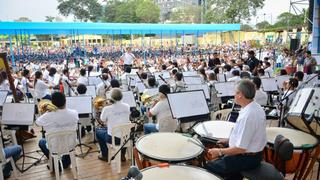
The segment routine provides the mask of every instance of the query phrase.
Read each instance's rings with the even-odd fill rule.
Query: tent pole
[[[13,49],[12,44],[12,40],[10,34],[9,36],[10,48],[10,52],[11,56],[12,66],[15,67],[15,62]]]

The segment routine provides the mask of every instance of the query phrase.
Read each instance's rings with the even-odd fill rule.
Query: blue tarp
[[[126,23],[86,23],[74,22],[70,23],[44,22],[0,22],[0,34],[9,34],[7,35],[16,34],[66,34],[64,35],[73,34],[172,34],[191,34],[211,32],[232,31],[236,31],[240,30],[240,24],[160,24]]]

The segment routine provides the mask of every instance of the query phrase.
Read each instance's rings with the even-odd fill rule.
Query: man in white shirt
[[[111,97],[112,105],[107,106],[102,109],[101,115],[100,117],[101,121],[106,123],[107,127],[105,128],[100,128],[96,130],[96,136],[99,143],[101,153],[102,154],[97,157],[101,160],[106,161],[108,160],[108,150],[106,142],[107,143],[112,144],[112,128],[118,125],[125,124],[130,122],[129,118],[130,114],[130,108],[128,104],[121,102],[122,98],[122,93],[121,89],[117,88],[113,88],[111,91]],[[118,145],[120,144],[120,133],[118,132],[119,133],[113,135],[117,137],[115,140],[115,144]],[[125,155],[126,149],[123,149],[121,153],[121,160],[125,162]]]
[[[54,104],[58,109],[57,111],[53,112],[47,112],[39,117],[36,121],[37,126],[42,126],[47,133],[57,132],[64,131],[72,130],[76,131],[77,127],[77,124],[79,120],[77,111],[69,109],[66,108],[66,99],[64,94],[59,92],[54,92],[52,95],[52,104]],[[46,144],[46,140],[42,138],[39,142],[39,146],[42,151],[47,158],[49,158],[49,151]],[[62,160],[63,168],[68,168],[71,162],[70,159],[69,155],[63,155]]]
[[[149,110],[148,115],[149,117],[156,116],[157,116],[157,124],[149,123],[144,125],[144,130],[145,134],[148,134],[154,132],[174,132],[177,128],[177,120],[173,119],[171,113],[171,112],[167,98],[167,94],[170,93],[170,88],[169,86],[164,84],[159,87],[159,101],[154,107]]]
[[[78,86],[80,84],[89,85],[88,78],[86,75],[86,69],[82,68],[81,70],[80,68],[80,76],[77,81]]]
[[[43,78],[46,82],[47,81],[49,80],[49,75],[50,65],[46,65],[45,68],[44,72],[43,73]]]
[[[261,79],[258,77],[254,77],[253,76],[252,81],[255,85],[256,91],[255,98],[254,96],[255,102],[256,102],[261,105],[263,106],[267,105],[268,97],[267,93],[261,90]]]
[[[108,72],[109,70],[107,68],[103,68],[101,76],[101,80],[102,78],[103,82],[99,83],[97,87],[96,94],[98,96],[100,96],[106,98],[106,90],[107,92],[110,88],[110,84],[108,80]]]
[[[133,53],[132,55],[132,51],[130,47],[127,47],[126,52],[122,55],[120,59],[122,59],[124,63],[124,69],[126,69],[126,67],[131,67],[131,69],[134,62],[135,58],[136,59],[134,55]]]
[[[232,81],[237,82],[241,80],[240,75],[240,74],[239,70],[233,70],[232,72],[232,76],[234,76],[230,78],[229,77],[228,82]]]
[[[33,88],[32,82],[31,84],[29,80],[30,75],[30,71],[26,69],[24,71],[23,69],[22,76],[23,76],[21,80],[21,83],[23,87],[23,93],[25,93],[28,98],[32,98],[32,96],[30,92],[30,88]]]
[[[206,168],[215,174],[219,175],[225,179],[242,180],[241,171],[254,169],[259,166],[262,159],[262,152],[267,142],[266,133],[266,118],[265,113],[261,106],[254,101],[255,93],[255,85],[249,80],[240,80],[236,87],[235,102],[241,106],[241,111],[229,138],[218,141],[219,144],[230,145],[226,148],[215,148],[209,149],[208,153],[209,159],[214,159],[219,158],[219,159],[208,162]]]

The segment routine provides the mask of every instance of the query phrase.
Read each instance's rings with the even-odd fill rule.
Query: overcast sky
[[[58,4],[57,0],[0,0],[1,7],[0,16],[0,21],[12,21],[17,19],[20,17],[27,17],[34,22],[38,22],[45,21],[45,16],[54,16],[54,17],[58,16],[63,18],[63,21],[71,21],[74,19],[71,17],[65,18],[59,14],[57,8],[56,8]],[[290,5],[290,0],[265,0],[265,5],[263,9],[258,10],[257,17],[252,17],[250,24],[255,24],[256,22],[260,22],[265,19],[271,23],[271,19],[273,23],[276,21],[276,17],[283,12],[288,12]]]

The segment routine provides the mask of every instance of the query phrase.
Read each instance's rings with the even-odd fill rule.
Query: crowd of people
[[[187,86],[183,79],[183,72],[192,72],[201,78],[201,83],[213,87],[216,82],[236,82],[236,86],[234,98],[236,103],[242,107],[230,139],[218,142],[229,148],[214,148],[209,150],[210,159],[222,158],[216,161],[210,161],[206,168],[210,171],[224,177],[235,179],[239,178],[239,172],[243,170],[252,169],[258,166],[262,158],[261,152],[266,144],[265,123],[264,111],[260,105],[268,105],[268,94],[261,89],[261,79],[291,74],[285,66],[297,67],[294,77],[285,82],[280,92],[288,91],[282,98],[288,97],[287,106],[290,106],[293,96],[287,96],[302,83],[304,73],[309,74],[316,73],[317,62],[306,49],[302,48],[292,53],[284,48],[279,55],[271,48],[266,48],[261,50],[251,49],[245,44],[241,44],[241,52],[236,45],[214,46],[208,46],[198,49],[194,46],[170,49],[156,49],[126,48],[124,53],[118,48],[103,48],[99,51],[93,47],[91,52],[85,52],[78,48],[70,52],[59,49],[52,51],[48,50],[24,53],[13,53],[16,63],[11,70],[15,85],[21,100],[32,99],[36,102],[46,99],[50,100],[59,110],[46,113],[37,118],[36,125],[44,127],[47,133],[68,130],[76,130],[79,119],[77,112],[66,108],[66,96],[70,96],[73,91],[78,95],[85,94],[87,85],[92,85],[88,77],[97,76],[101,81],[96,85],[96,95],[110,100],[110,104],[101,109],[101,115],[97,118],[105,128],[97,129],[96,134],[101,153],[98,158],[104,161],[108,161],[108,148],[106,143],[111,143],[112,131],[114,126],[130,122],[132,110],[127,104],[121,101],[123,96],[122,91],[132,90],[136,95],[136,99],[140,102],[138,110],[144,115],[157,118],[157,122],[144,123],[144,134],[159,132],[174,132],[179,130],[180,123],[172,117],[167,97],[167,93],[185,91]],[[0,77],[0,89],[12,93],[7,73],[2,71]],[[210,89],[211,99],[210,104],[221,108],[221,102],[226,102],[226,99],[217,97],[217,92]],[[149,89],[158,88],[157,98],[150,107],[141,100],[146,96],[153,97]],[[139,79],[135,83],[143,82],[144,90],[140,91],[137,84],[132,84],[128,78],[129,74],[138,75]],[[41,139],[38,146],[48,158],[49,152],[46,146],[46,139]],[[63,168],[69,168],[70,158],[65,155],[62,159]],[[124,148],[121,154],[122,160],[126,161]],[[115,143],[119,144],[121,139],[117,138]],[[22,61],[16,61],[24,54]],[[14,156],[21,153],[16,150]],[[233,166],[239,163],[244,166]],[[9,176],[7,171],[4,176]],[[9,52],[8,57],[12,58]]]

